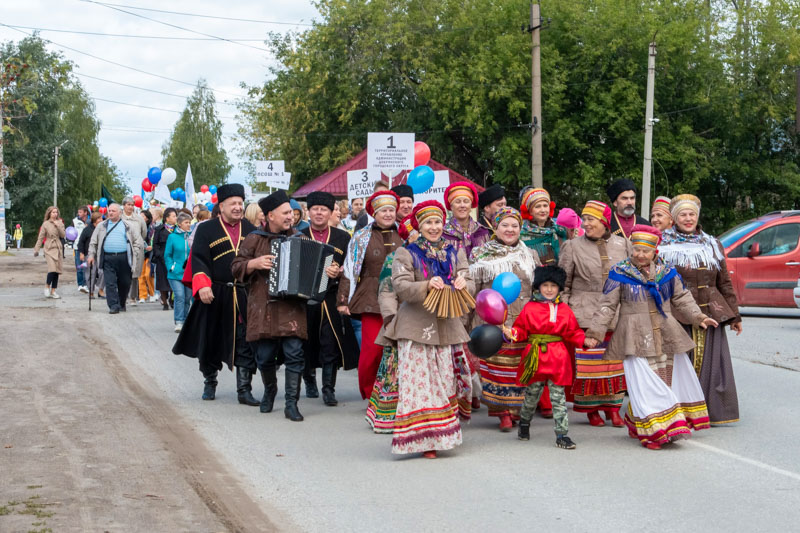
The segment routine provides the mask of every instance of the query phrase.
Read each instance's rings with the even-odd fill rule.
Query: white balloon
[[[177,176],[176,171],[171,168],[167,168],[162,170],[161,177],[161,181],[167,185],[172,184],[175,180]]]

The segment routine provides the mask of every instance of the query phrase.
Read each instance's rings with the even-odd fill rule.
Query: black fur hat
[[[560,291],[563,291],[565,287],[566,275],[565,270],[558,266],[554,265],[536,267],[534,274],[533,289],[538,290],[543,282],[552,282],[558,285]]]
[[[638,195],[638,191],[634,182],[628,179],[623,178],[616,181],[610,185],[607,189],[607,193],[611,203],[617,200],[618,197],[624,192],[630,190],[634,191],[634,193]]]
[[[273,210],[285,203],[289,203],[289,198],[283,190],[277,190],[268,196],[259,200],[258,204],[266,216]]]

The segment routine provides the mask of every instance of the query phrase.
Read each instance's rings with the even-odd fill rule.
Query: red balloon
[[[416,141],[414,145],[414,164],[415,168],[418,166],[425,165],[429,162],[431,155],[430,149],[426,143],[420,141]]]
[[[133,196],[134,204],[137,208],[141,208],[143,204],[143,199],[142,197],[138,195],[135,195]]]
[[[200,188],[200,191],[204,193],[208,191],[209,189],[208,185],[203,184]]]
[[[107,209],[106,207],[99,207],[98,209],[99,213],[104,214],[106,213]]]
[[[498,325],[503,324],[507,317],[508,305],[502,295],[498,292],[492,289],[484,289],[477,294],[476,301],[476,310],[481,319],[489,324]]]
[[[144,178],[141,185],[143,190],[146,192],[151,192],[153,188],[153,186],[151,182],[150,182],[148,178]]]
[[[90,204],[87,204],[86,206],[89,211],[91,212],[93,208],[94,207]]]
[[[218,200],[217,194],[213,194],[211,197],[211,201],[216,204]]]

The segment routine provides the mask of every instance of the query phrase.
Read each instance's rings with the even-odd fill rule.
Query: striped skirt
[[[462,437],[458,414],[459,385],[454,362],[455,351],[461,351],[461,346],[441,346],[427,345],[403,339],[398,342],[398,398],[392,443],[392,453],[398,454],[417,453],[432,450],[449,450],[462,443]]]
[[[576,367],[576,376],[571,389],[574,396],[574,411],[587,413],[599,411],[614,410],[619,410],[623,402],[626,385],[623,362],[618,360],[607,360],[603,359],[611,335],[610,331],[603,343],[592,349],[576,349],[575,353]]]
[[[397,348],[393,346],[386,346],[383,351],[383,355],[369,402],[365,418],[375,433],[382,433],[389,434],[393,433],[398,397],[398,379],[397,375],[398,361]]]
[[[480,369],[482,389],[482,402],[487,405],[489,416],[497,416],[510,415],[515,419],[519,419],[519,412],[523,404],[526,387],[517,385],[516,380],[517,371],[526,343],[509,343],[503,344],[499,352],[495,355],[480,361]]]
[[[631,437],[639,439],[642,444],[652,443],[662,445],[674,440],[690,437],[691,429],[700,430],[710,427],[708,412],[700,384],[686,353],[650,358],[628,356],[624,361],[630,400],[627,413],[624,418]]]

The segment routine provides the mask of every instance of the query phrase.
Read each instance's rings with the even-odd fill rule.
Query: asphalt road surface
[[[534,418],[531,442],[518,441],[515,433],[499,433],[483,407],[463,429],[464,444],[431,460],[390,454],[390,436],[373,434],[364,420],[366,402],[359,397],[355,372],[340,373],[337,385],[338,408],[302,397],[299,406],[306,422],[292,423],[283,417],[283,375],[275,413],[261,414],[256,407],[240,406],[236,400],[234,375],[226,370],[221,376],[216,402],[201,402],[202,378],[195,360],[170,353],[176,334],[172,330],[172,314],[161,310],[160,304],[142,304],[123,314],[108,315],[104,302],[96,300],[90,314],[87,310],[87,297],[76,292],[74,281],[61,289],[63,300],[45,300],[38,282],[35,287],[0,282],[0,339],[10,334],[45,334],[48,321],[71,321],[78,330],[58,330],[55,342],[61,348],[51,355],[54,365],[66,364],[77,356],[111,369],[112,378],[136,408],[107,421],[110,428],[132,423],[158,427],[164,447],[172,451],[174,466],[189,483],[174,489],[196,492],[226,529],[287,531],[483,531],[488,529],[561,531],[705,530],[705,531],[794,531],[800,521],[800,425],[796,397],[800,389],[800,317],[747,316],[742,337],[730,337],[741,409],[741,423],[694,433],[692,438],[653,452],[627,437],[626,429],[591,427],[584,416],[570,413],[570,436],[578,444],[576,451],[556,448],[552,420]],[[2,409],[16,409],[13,394],[1,394],[23,385],[3,381],[0,393],[5,400]],[[76,355],[77,337],[97,342],[95,349]],[[143,476],[157,467],[147,454],[138,456]],[[105,402],[108,391],[88,396],[95,410]],[[1,355],[3,366],[18,364],[18,357]],[[13,315],[30,317],[24,325],[10,318]],[[154,417],[152,411],[162,411],[167,419]],[[260,397],[262,386],[256,382],[254,394]],[[197,530],[187,521],[185,530]],[[208,523],[207,531],[220,530]]]

